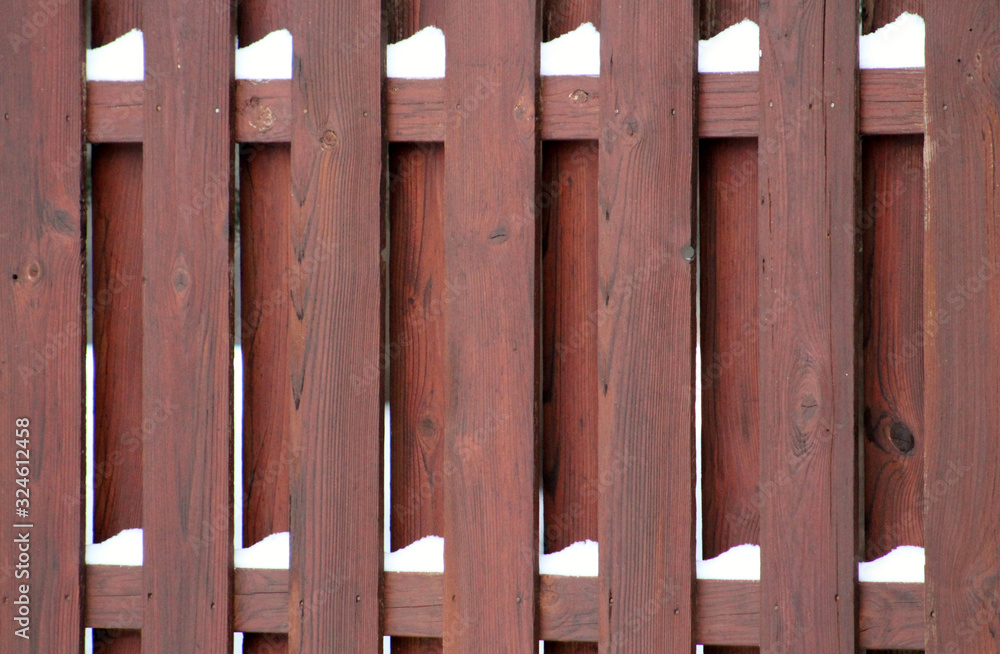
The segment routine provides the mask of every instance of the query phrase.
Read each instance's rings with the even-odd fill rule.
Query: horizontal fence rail
[[[996,195],[1000,8],[984,3],[937,7],[911,0],[840,0],[635,0],[483,0],[241,0],[96,0],[88,5],[18,0],[0,18],[0,369],[0,427],[9,435],[0,511],[32,507],[0,523],[0,652],[79,652],[91,627],[95,654],[227,651],[242,637],[246,654],[382,651],[398,654],[534,651],[540,639],[551,654],[689,652],[703,644],[706,654],[1000,651],[1000,548],[995,537],[1000,293],[1000,207]],[[858,36],[888,25],[904,10],[926,14],[926,69],[860,69]],[[698,73],[699,43],[748,18],[760,26],[760,72]],[[387,78],[386,46],[434,25],[447,33],[446,78]],[[542,76],[539,48],[588,21],[600,32],[600,75]],[[286,26],[294,36],[292,79],[236,80],[232,43],[248,44]],[[145,33],[145,80],[138,82],[85,81],[86,52],[137,28]],[[145,531],[142,566],[87,565],[87,509],[97,544],[130,527]],[[903,546],[926,547],[925,582],[860,580],[859,566]],[[431,534],[443,537],[444,572],[395,572],[385,557]],[[698,578],[703,562],[747,543],[759,549],[758,580]],[[586,539],[600,542],[595,576],[547,575],[544,557]],[[289,569],[236,568],[239,549],[289,531]],[[93,417],[83,413],[90,345],[94,354]],[[89,507],[84,456],[95,457]]]
[[[864,582],[859,587],[858,646],[867,649],[922,649],[925,624],[923,613],[924,584]],[[759,581],[698,580],[695,591],[694,633],[696,642],[709,645],[732,646],[759,646]],[[597,578],[540,575],[539,594],[540,639],[569,642],[596,642],[598,633]],[[389,572],[384,574],[385,633],[389,636],[440,638],[442,634],[443,580],[442,574]],[[141,629],[143,625],[141,569],[110,566],[87,566],[87,590],[84,624],[109,629]],[[286,633],[288,629],[288,570],[236,569],[234,584],[234,626],[239,631],[262,633]]]
[[[862,70],[860,78],[860,132],[866,135],[922,134],[924,130],[924,74],[922,70]],[[758,133],[758,73],[699,74],[697,123],[699,138],[755,137]],[[591,76],[541,77],[540,126],[542,140],[595,140],[599,137],[600,107],[600,78]],[[445,80],[389,79],[386,97],[386,135],[391,142],[443,142],[446,134]],[[291,124],[291,81],[279,80],[257,82],[240,80],[235,85],[235,139],[242,143],[289,143]],[[87,139],[92,143],[130,143],[143,141],[141,82],[88,82]]]

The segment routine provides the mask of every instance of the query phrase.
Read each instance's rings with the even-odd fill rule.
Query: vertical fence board
[[[699,245],[702,418],[702,504],[703,509],[702,558],[710,559],[741,543],[759,543],[759,515],[757,490],[760,478],[759,418],[757,397],[758,341],[757,267],[755,257],[747,256],[747,252],[756,252],[757,234],[757,144],[755,139],[702,140],[701,144]],[[728,648],[706,647],[706,654],[752,654],[757,648]]]
[[[291,503],[290,652],[381,651],[380,588],[382,561],[382,384],[362,383],[365,367],[378,366],[382,327],[382,285],[381,276],[383,160],[382,81],[385,69],[384,32],[380,20],[381,3],[368,0],[334,3],[310,0],[289,6],[294,44],[291,160],[292,188],[289,333],[292,400],[291,430],[294,454],[290,476]]]
[[[142,379],[142,145],[93,145],[91,159],[93,235],[93,335],[95,362],[94,473],[94,542],[102,542],[123,530],[142,526],[142,384],[135,381]],[[140,25],[140,3],[136,0],[94,0],[91,10],[91,47],[101,47]],[[139,631],[95,630],[93,634],[94,649],[105,654],[132,654],[141,651],[141,639]]]
[[[857,148],[857,6],[849,1],[823,2],[810,1],[761,5],[761,41],[759,169],[760,308],[787,302],[788,308],[760,327],[761,551],[761,651],[855,651],[857,515],[856,442],[858,392],[856,388],[855,235]]]
[[[391,546],[394,551],[428,535],[443,535],[444,437],[444,335],[443,314],[447,302],[461,301],[460,292],[445,280],[442,225],[443,215],[444,149],[439,145],[402,145],[390,147],[390,202],[389,311],[390,323],[388,347],[392,441],[391,492]],[[440,650],[440,640],[402,638],[392,641],[395,654]]]
[[[597,348],[595,312],[597,292],[597,213],[598,153],[596,141],[580,142],[548,142],[543,147],[542,183],[538,193],[542,224],[542,435],[542,486],[544,497],[544,537],[541,544],[545,552],[555,552],[583,539],[597,540]],[[561,0],[543,3],[543,41],[550,41],[586,22],[600,25],[600,2],[596,0]],[[546,645],[549,654],[584,654],[598,651],[596,644],[551,642]]]
[[[144,583],[147,596],[142,643],[144,652],[219,651],[231,647],[232,507],[232,354],[231,275],[232,266],[231,209],[233,151],[230,139],[230,88],[233,72],[234,21],[229,3],[193,4],[177,0],[144,2],[143,7],[147,71],[157,71],[146,78],[143,196],[143,357],[156,365],[143,366],[143,421],[158,426],[143,444]]]
[[[925,373],[926,478],[925,483],[927,652],[1000,652],[1000,546],[995,535],[1000,527],[1000,474],[994,462],[1000,457],[1000,331],[1000,287],[996,278],[1000,259],[1000,202],[997,197],[998,142],[1000,91],[995,84],[1000,71],[996,54],[1000,48],[1000,15],[994,2],[970,2],[954,4],[927,3],[926,86],[927,133],[925,143],[926,187],[924,295]]]
[[[542,283],[543,373],[542,486],[544,494],[544,552],[555,552],[584,539],[597,540],[597,323],[594,318],[597,305],[597,149],[595,143],[554,142],[545,144],[542,182],[538,195],[542,221]],[[579,643],[549,643],[546,651],[555,654],[596,653],[596,645]]]
[[[758,343],[757,268],[755,258],[745,254],[756,250],[757,164],[756,140],[750,139],[726,139],[701,143],[700,227],[701,325],[703,430],[702,434],[703,558],[710,559],[741,543],[758,543],[759,519],[755,495],[760,474],[757,393]]]
[[[490,0],[473,5],[455,0],[447,4],[447,89],[449,125],[445,143],[445,178],[444,257],[446,273],[464,286],[463,301],[449,304],[445,310],[446,376],[445,496],[444,651],[455,653],[479,650],[485,643],[503,643],[508,649],[525,652],[536,648],[537,542],[536,429],[536,215],[535,198],[539,152],[536,119],[539,63],[540,7],[536,0]]]
[[[257,145],[241,150],[240,183],[240,257],[242,296],[240,329],[243,361],[243,496],[235,500],[243,502],[243,546],[248,547],[271,534],[289,530],[289,467],[293,454],[289,435],[288,318],[289,271],[288,267],[290,196],[290,162],[288,145]],[[287,651],[287,637],[282,634],[245,634],[244,651],[248,654],[276,654]]]
[[[288,261],[291,202],[290,179],[290,151],[287,145],[254,144],[240,148],[240,237],[241,299],[240,340],[243,359],[243,497],[235,499],[243,503],[243,546],[248,547],[271,534],[289,530],[289,467],[292,456],[289,431],[288,322],[289,274]],[[288,27],[287,0],[243,0],[238,7],[237,28],[240,45],[247,46],[275,30]],[[249,654],[282,654],[287,651],[287,636],[283,634],[245,634],[243,651]]]
[[[700,0],[700,35],[702,39],[711,38],[723,30],[746,19],[759,23],[759,0]]]
[[[83,526],[83,346],[85,342],[83,311],[82,129],[83,103],[81,69],[84,30],[82,5],[58,7],[54,14],[42,2],[10,2],[0,18],[4,43],[0,51],[0,155],[4,163],[0,183],[0,326],[0,425],[5,463],[0,470],[4,519],[0,528],[0,570],[3,628],[0,632],[0,651],[12,653],[72,652],[82,646],[81,597]],[[26,546],[28,561],[19,560]],[[15,482],[26,478],[27,489]]]
[[[863,211],[859,227],[863,236],[864,381],[865,387],[865,558],[876,559],[900,545],[923,545],[923,462],[924,446],[923,415],[923,214],[922,136],[866,138],[863,155]]]
[[[92,147],[93,263],[93,325],[95,362],[94,477],[94,542],[102,542],[125,529],[142,527],[142,383],[142,329],[142,147],[138,145],[108,145]],[[94,650],[108,654],[128,654],[140,652],[141,643],[139,631],[95,630],[93,636]]]
[[[599,641],[602,652],[693,652],[694,496],[693,386],[694,314],[693,224],[696,154],[694,129],[697,22],[694,3],[645,1],[630,4],[604,3],[602,9],[601,67],[602,73],[599,193],[599,465],[600,474],[599,533],[600,550]],[[653,42],[674,44],[669,49],[646,47]]]
[[[392,414],[391,465],[391,525],[391,549],[400,549],[426,535],[443,535],[444,441],[444,364],[443,315],[445,302],[460,301],[461,291],[447,282],[444,271],[442,221],[443,217],[444,148],[439,144],[400,144],[390,146],[390,172],[389,341],[388,345],[390,409]],[[397,0],[390,2],[388,40],[394,43],[432,24],[443,29],[443,0]],[[394,654],[440,652],[441,640],[398,638],[391,640]]]

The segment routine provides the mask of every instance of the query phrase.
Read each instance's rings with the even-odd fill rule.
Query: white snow
[[[744,544],[732,548],[711,559],[697,561],[696,565],[697,579],[760,580],[760,549],[758,545]]]
[[[290,535],[288,531],[271,534],[249,548],[240,548],[235,551],[235,568],[246,568],[288,569],[290,556]]]
[[[110,43],[87,51],[87,81],[141,82],[143,78],[143,71],[145,64],[145,51],[143,47],[142,31],[137,29],[122,35]]]
[[[385,554],[384,571],[403,572],[419,572],[444,573],[444,538],[432,535],[422,538],[399,550]]]
[[[100,543],[86,545],[86,564],[97,565],[141,566],[143,562],[143,530],[139,528],[127,529]]]
[[[144,47],[143,34],[139,29],[134,29],[112,42],[100,47],[88,50],[86,56],[86,72],[88,81],[142,81],[144,77]]]
[[[729,27],[710,39],[700,41],[698,45],[698,72],[703,73],[714,73],[753,72],[759,70],[760,49],[759,42],[759,26],[748,18],[742,21]]]
[[[540,558],[539,570],[540,574],[579,576],[598,576],[598,543],[591,540],[584,540],[573,544],[557,552],[542,554]]]
[[[255,80],[274,79],[292,79],[293,42],[291,33],[286,29],[281,29],[270,33],[261,39],[245,47],[236,49],[235,62],[235,79],[251,79]]]
[[[387,77],[419,79],[441,78],[445,77],[445,37],[442,30],[432,25],[419,31],[408,38],[387,46]]]
[[[892,68],[923,68],[925,64],[925,22],[919,15],[904,12],[898,16],[894,22],[886,25],[870,34],[861,36],[859,43],[859,64],[861,69]]]
[[[541,75],[600,75],[600,34],[591,22],[585,22],[574,30],[550,41],[542,43],[540,49],[540,61]]]
[[[925,555],[924,548],[915,546],[899,546],[877,560],[859,563],[859,580],[863,582],[907,582],[920,583],[924,582],[924,575]]]
[[[893,22],[870,34],[859,37],[859,64],[861,68],[923,68],[924,62],[925,22],[919,15],[904,12]],[[698,43],[698,70],[702,73],[758,72],[760,56],[759,26],[746,19]],[[387,46],[387,76],[393,78],[427,79],[444,77],[446,56],[445,35],[438,27],[430,26],[401,41]],[[600,75],[600,34],[592,23],[586,22],[574,30],[540,46],[541,75]],[[144,45],[142,31],[134,29],[112,42],[87,52],[87,79],[91,81],[142,81],[144,73]],[[272,32],[257,42],[236,50],[235,59],[236,79],[292,79],[293,37],[286,28]]]

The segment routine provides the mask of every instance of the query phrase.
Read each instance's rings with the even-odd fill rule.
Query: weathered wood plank
[[[243,503],[242,546],[248,547],[271,534],[289,530],[289,467],[293,456],[289,426],[290,400],[288,368],[289,228],[291,209],[291,181],[290,150],[286,144],[254,144],[240,147],[239,257],[241,294],[239,333],[243,363],[243,415],[234,418],[243,421],[243,496],[235,500]],[[243,0],[237,13],[239,44],[247,46],[273,31],[287,26],[287,0]],[[252,84],[236,87],[256,91],[251,98],[236,96],[237,119],[261,134],[269,132],[275,123],[275,105],[262,90],[268,86]],[[245,654],[283,654],[289,650],[285,634],[247,634],[244,639]],[[283,602],[287,614],[287,597],[270,598],[272,602]],[[285,121],[290,124],[290,101]]]
[[[924,636],[923,584],[895,583],[860,583],[859,590],[858,644],[865,649],[919,648]],[[697,641],[718,646],[753,646],[759,642],[759,581],[698,580],[696,585],[695,632]],[[598,634],[597,577],[539,576],[539,601],[540,637],[550,641],[571,642],[595,642]],[[385,632],[394,636],[440,638],[442,632],[443,578],[441,574],[385,572],[384,576]],[[86,626],[138,629],[143,622],[141,567],[87,566]],[[235,628],[249,632],[282,632],[288,629],[287,599],[289,571],[236,569],[234,581]]]
[[[759,401],[761,450],[760,525],[761,563],[761,651],[854,652],[858,540],[856,472],[858,412],[855,297],[857,285],[854,226],[857,207],[857,6],[849,1],[826,2],[807,0],[800,3],[767,3],[760,6],[761,34],[759,185],[760,311],[784,301],[789,307],[760,327]]]
[[[537,194],[541,214],[542,290],[542,442],[541,481],[544,500],[543,551],[552,553],[584,539],[597,540],[597,325],[593,315],[597,307],[598,149],[596,141],[572,142],[548,142],[543,149],[542,182]],[[559,0],[543,4],[543,42],[550,41],[586,22],[600,25],[600,0]],[[589,101],[599,92],[599,78],[594,77],[590,93],[575,84],[557,93],[558,77],[544,83],[542,113],[556,120],[559,108],[591,110],[596,117],[600,106]],[[545,651],[551,654],[597,654],[596,644],[547,642]],[[564,98],[571,100],[571,104],[558,101]]]
[[[1000,283],[996,275],[1000,261],[1000,200],[997,193],[1000,90],[995,83],[1000,71],[1000,15],[995,4],[981,1],[950,4],[926,3],[927,127],[924,155],[926,182],[924,289],[924,326],[925,505],[927,652],[1000,652],[1000,543],[995,536],[1000,526],[1000,471],[991,463],[1000,457]]]
[[[693,652],[694,520],[694,253],[694,195],[697,153],[694,133],[697,26],[694,3],[647,1],[628,4],[602,4],[602,125],[600,146],[598,271],[599,472],[601,481],[599,507],[600,575],[599,590],[599,645],[604,652]],[[644,43],[667,41],[671,49],[643,47]]]
[[[862,134],[920,134],[924,128],[922,70],[862,70],[861,77],[860,129]],[[702,138],[756,137],[758,130],[758,73],[738,73],[734,74],[703,74],[698,76],[698,135]],[[600,78],[593,76],[560,76],[541,78],[541,136],[543,140],[594,140],[598,138],[600,115]],[[393,142],[443,142],[445,133],[445,80],[420,80],[389,79],[387,86],[386,122],[388,139]],[[291,127],[290,81],[285,80],[256,82],[240,80],[235,85],[235,133],[237,142],[289,142]],[[93,143],[116,142],[140,142],[142,138],[142,93],[133,82],[90,82],[88,97],[88,140]]]
[[[445,358],[443,313],[447,303],[461,301],[461,290],[445,279],[443,225],[444,197],[444,149],[438,144],[396,145],[390,148],[389,344],[386,350],[389,375],[392,436],[391,549],[399,549],[425,536],[444,534],[444,374]],[[439,651],[440,643],[393,642],[394,653]]]
[[[231,646],[232,506],[232,351],[231,276],[232,262],[231,208],[233,157],[229,125],[230,88],[233,71],[234,19],[226,4],[224,11],[215,5],[156,0],[142,3],[143,25],[159,27],[145,30],[146,68],[160,73],[147,81],[144,106],[143,191],[143,360],[156,365],[143,365],[143,421],[157,427],[143,442],[143,496],[145,620],[142,638],[143,652],[222,650]]]
[[[142,149],[140,144],[107,144],[93,146],[91,155],[92,205],[93,340],[95,357],[94,512],[94,541],[100,543],[126,528],[142,527],[142,385],[134,382],[141,379],[142,335]],[[91,46],[97,48],[140,26],[139,0],[96,0],[91,9]],[[95,630],[92,635],[94,649],[109,654],[133,654],[141,651],[141,635],[134,630]]]
[[[485,643],[504,643],[508,649],[526,652],[537,647],[536,620],[538,552],[536,462],[536,417],[538,396],[536,380],[536,186],[539,170],[539,143],[537,125],[540,7],[535,0],[468,2],[449,0],[447,65],[448,131],[445,142],[444,264],[447,275],[464,285],[463,298],[445,306],[445,465],[444,516],[445,537],[444,612],[444,651],[453,654],[478,650]]]
[[[865,141],[863,156],[863,208],[858,228],[863,238],[863,277],[865,413],[865,559],[879,558],[899,545],[923,545],[923,485],[924,461],[923,398],[923,177],[922,137],[882,137]]]
[[[380,24],[381,3],[369,0],[333,3],[309,0],[289,5],[291,30],[295,35],[292,95],[290,260],[289,353],[292,402],[290,431],[293,453],[290,480],[291,569],[289,646],[291,652],[378,652],[381,646],[379,589],[382,563],[382,433],[383,413],[381,383],[358,384],[364,368],[378,363],[382,331],[382,204],[384,148],[382,114],[382,78],[384,74],[385,30],[371,31]]]
[[[0,315],[0,429],[3,439],[0,491],[5,517],[0,528],[0,594],[3,628],[0,632],[0,650],[11,654],[74,651],[82,646],[82,591],[80,583],[83,541],[83,348],[85,344],[83,261],[85,217],[81,216],[84,85],[81,78],[84,26],[82,4],[52,7],[36,0],[9,2],[0,13],[0,31],[5,37],[0,52],[0,160],[4,161],[0,182]]]

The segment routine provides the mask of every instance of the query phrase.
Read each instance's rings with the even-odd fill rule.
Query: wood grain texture
[[[240,257],[242,293],[240,331],[243,361],[243,415],[235,418],[243,420],[243,496],[236,500],[243,502],[243,547],[249,547],[271,534],[289,530],[289,467],[293,455],[289,427],[290,399],[288,376],[288,323],[289,271],[288,267],[290,196],[290,166],[289,147],[282,145],[253,145],[240,151]],[[286,646],[273,638],[248,637],[244,641],[245,652],[275,653],[286,651]]]
[[[995,508],[1000,498],[1000,475],[992,463],[1000,454],[1000,331],[1000,282],[996,276],[1000,258],[1000,203],[997,180],[1000,90],[995,83],[1000,71],[1000,14],[993,3],[969,2],[958,5],[926,4],[927,132],[925,143],[926,188],[924,290],[925,407],[925,486],[927,651],[933,654],[953,651],[1000,652],[1000,544],[995,536],[1000,524]]]
[[[924,130],[922,70],[863,70],[860,75],[861,85],[860,129],[862,134],[921,134]],[[732,74],[703,74],[698,77],[698,135],[702,138],[754,137],[758,134],[758,73],[736,73]],[[559,76],[541,78],[540,124],[542,140],[594,140],[598,137],[600,118],[600,78],[593,76]],[[443,142],[445,130],[445,81],[440,79],[420,80],[390,79],[387,83],[386,125],[388,139],[393,142]],[[258,82],[239,80],[235,86],[235,139],[241,143],[288,142],[291,128],[290,82],[286,80]],[[88,87],[88,140],[93,143],[120,142],[142,142],[142,86],[132,82],[89,82]]]
[[[756,258],[745,254],[757,250],[757,222],[752,220],[757,208],[757,141],[725,139],[701,143],[700,226],[700,249],[702,444],[703,558],[710,559],[741,543],[758,543],[759,515],[756,493],[760,478],[758,395],[758,312]]]
[[[922,137],[883,137],[865,140],[863,156],[863,212],[858,226],[863,236],[863,277],[865,413],[865,559],[877,559],[900,545],[924,546],[923,527],[924,440],[923,419],[923,186]]]
[[[878,650],[919,647],[924,635],[923,583],[859,583],[858,646]],[[711,646],[755,646],[759,641],[760,582],[752,581],[698,580],[696,586],[695,639]],[[550,642],[595,643],[598,634],[597,577],[539,576],[539,636]],[[390,572],[384,574],[385,633],[412,638],[441,638],[443,621],[443,574]],[[141,567],[87,566],[86,626],[138,629],[143,623]],[[247,632],[280,632],[288,630],[287,598],[289,575],[287,570],[236,569],[234,579],[235,628]]]
[[[759,0],[700,0],[700,39],[707,39],[712,38],[725,29],[746,19],[753,20],[756,24],[759,20]]]
[[[486,643],[502,643],[507,650],[527,652],[537,647],[536,620],[538,553],[536,426],[538,391],[536,379],[536,216],[535,193],[540,165],[537,124],[540,6],[535,0],[488,0],[474,5],[456,0],[447,3],[449,41],[447,55],[448,132],[445,143],[444,259],[446,274],[464,287],[462,299],[445,307],[445,478],[444,503],[445,550],[443,646],[446,653],[474,652]],[[504,31],[492,29],[503,22]]]
[[[757,492],[760,478],[758,391],[758,274],[756,257],[746,255],[757,250],[756,208],[757,204],[757,144],[755,139],[702,140],[700,162],[700,214],[699,241],[702,444],[701,480],[703,521],[702,554],[706,560],[742,543],[759,543],[759,512]],[[709,646],[705,654],[752,654],[756,648],[735,649]]]
[[[94,541],[102,542],[123,530],[142,526],[142,383],[142,374],[142,145],[97,145],[92,149],[93,267],[93,329],[95,364],[94,503]],[[93,635],[95,651],[111,654],[139,653],[141,646],[140,633],[97,630]]]
[[[444,148],[437,144],[395,145],[390,150],[389,342],[386,350],[389,368],[392,436],[391,547],[395,551],[427,535],[444,535],[444,449],[445,445],[444,384],[445,351],[443,314],[448,303],[463,301],[461,290],[445,278],[443,224],[444,198]],[[395,654],[440,650],[440,642],[392,642]]]
[[[542,180],[538,194],[542,225],[542,418],[542,486],[544,501],[544,533],[542,544],[545,552],[555,552],[583,540],[597,540],[598,467],[597,462],[597,324],[595,317],[597,306],[598,152],[596,143],[551,142],[544,147]],[[592,645],[552,645],[545,650],[563,654],[597,651]]]
[[[694,133],[697,24],[694,3],[645,1],[625,5],[603,3],[601,50],[602,88],[599,194],[598,353],[599,469],[599,645],[604,652],[693,652],[694,522],[694,356],[695,334],[694,218],[697,153]],[[656,40],[674,44],[671,49],[649,49],[640,44]]]
[[[543,551],[555,552],[583,539],[597,540],[597,325],[594,317],[597,306],[598,149],[596,141],[550,142],[543,147],[542,181],[537,193],[541,222],[542,277],[541,281],[542,359],[542,488],[544,500]],[[600,26],[600,0],[560,0],[543,4],[542,41],[550,41],[586,22]],[[543,84],[542,113],[556,119],[559,110],[600,112],[595,100],[600,90],[600,78],[580,79],[590,83],[589,90],[578,83],[557,88],[563,79],[555,76]],[[551,654],[596,654],[596,644],[547,642],[545,651]]]
[[[538,173],[539,144],[536,124],[540,6],[532,0],[524,0],[514,5],[493,0],[475,7],[455,1],[447,6],[451,39],[448,55],[449,129],[445,145],[445,270],[468,289],[464,301],[451,304],[445,310],[446,372],[446,471],[445,507],[444,652],[466,652],[490,641],[525,651],[536,646],[537,525],[536,440],[537,385],[536,380],[536,209],[534,197]],[[501,20],[508,26],[505,34],[488,29]]]
[[[99,543],[127,528],[142,527],[142,386],[134,380],[142,380],[142,147],[138,144],[108,144],[93,147],[91,151],[93,250],[92,268],[94,293],[92,311],[95,364],[95,409],[94,540]],[[97,0],[91,7],[91,47],[99,47],[140,26],[139,0]],[[133,654],[141,651],[141,634],[136,631],[114,629],[93,631],[93,651],[104,654]]]
[[[855,238],[857,155],[857,8],[850,1],[790,3],[761,5],[761,133],[759,139],[759,186],[760,308],[786,303],[788,307],[760,325],[759,401],[761,450],[760,525],[761,563],[761,651],[854,652],[858,542],[856,469],[858,422],[856,287]]]
[[[292,463],[290,475],[291,512],[290,652],[377,652],[381,649],[380,582],[382,563],[382,455],[383,402],[380,375],[369,381],[362,376],[367,366],[379,364],[382,333],[383,160],[382,83],[385,67],[384,30],[371,31],[380,24],[380,3],[369,0],[335,3],[312,0],[289,5],[291,31],[295,34],[291,160],[290,280],[289,333],[290,352]]]
[[[243,547],[249,547],[271,534],[289,530],[289,467],[293,455],[289,424],[291,396],[288,373],[289,229],[291,210],[291,181],[290,148],[285,144],[255,144],[240,147],[239,257],[241,294],[239,334],[243,359],[243,415],[234,418],[243,420],[243,496],[235,500],[243,503]],[[237,33],[241,46],[253,43],[271,32],[288,26],[287,0],[243,0],[237,13]],[[254,84],[236,87],[254,91],[252,96],[235,96],[236,120],[261,133],[269,133],[276,121],[277,104],[266,92],[272,85]],[[244,639],[245,654],[283,654],[289,650],[285,634],[247,634]],[[287,611],[287,597],[270,596],[271,602],[282,602]],[[290,102],[286,103],[285,124],[290,124]],[[284,97],[290,100],[290,82],[284,86],[288,91]]]
[[[233,156],[228,112],[233,65],[234,17],[215,5],[156,0],[143,3],[142,8],[145,29],[146,69],[161,72],[145,84],[143,170],[157,172],[143,176],[143,360],[156,363],[143,366],[143,421],[156,427],[144,434],[143,463],[144,589],[147,595],[142,642],[143,652],[221,651],[232,642],[231,572],[233,560],[232,407],[232,253],[231,210]]]
[[[0,494],[6,514],[0,529],[0,614],[4,625],[0,633],[0,651],[12,654],[74,651],[82,647],[82,572],[84,532],[83,448],[84,442],[83,400],[85,327],[83,301],[85,219],[82,214],[83,94],[82,71],[84,26],[82,5],[48,7],[36,0],[9,2],[0,16],[4,45],[0,49],[0,157],[4,167],[0,179],[0,301],[0,425],[5,463],[0,469]],[[15,507],[28,513],[18,517]],[[27,616],[28,624],[15,621]]]

